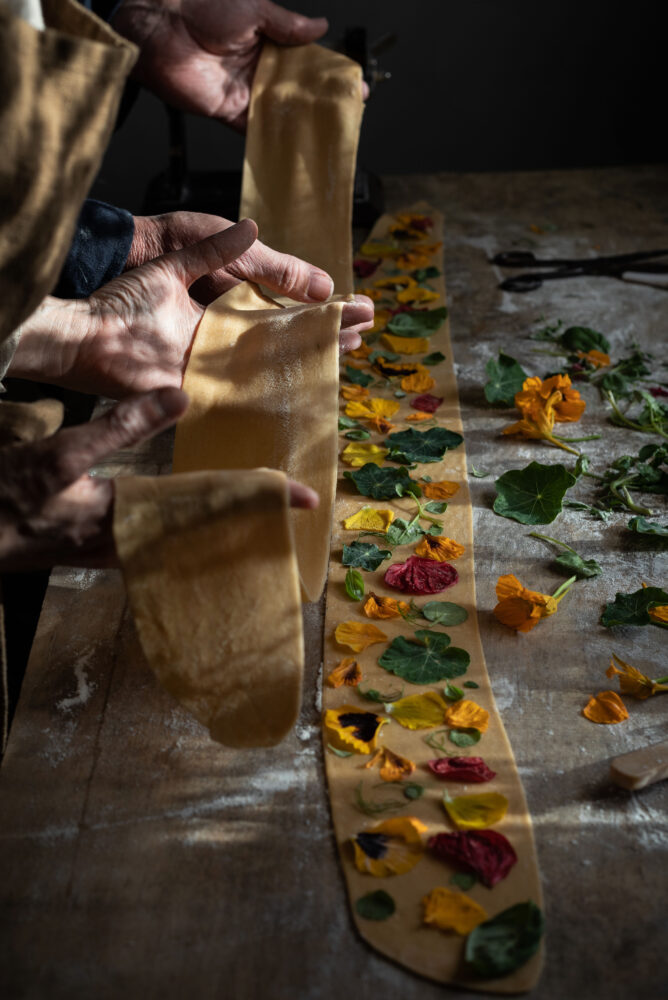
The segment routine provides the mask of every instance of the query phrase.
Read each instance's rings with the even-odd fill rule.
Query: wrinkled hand
[[[114,479],[88,475],[89,468],[117,450],[131,447],[171,426],[187,408],[187,395],[178,389],[165,388],[123,400],[103,416],[89,423],[66,429],[40,441],[0,448],[0,571],[30,571],[55,565],[109,566],[117,564],[112,532]],[[291,506],[313,508],[318,504],[318,495],[308,487],[289,481]]]
[[[313,42],[327,32],[328,24],[326,18],[309,18],[289,11],[268,0],[125,0],[111,22],[116,30],[139,46],[140,55],[132,75],[167,102],[183,110],[219,119],[240,130],[245,128],[251,85],[264,37],[284,45],[299,45]]]
[[[275,269],[278,256],[263,248],[256,250],[257,226],[250,220],[245,220],[198,243],[160,257],[109,282],[85,301],[52,300],[26,323],[8,374],[45,381],[86,392],[117,398],[163,386],[180,387],[196,328],[205,308],[188,294],[191,286],[204,275],[228,273],[235,264],[240,277],[258,281],[308,301],[305,291],[297,296],[296,285],[308,286],[309,265]],[[345,350],[359,344],[358,330],[372,325],[373,304],[363,296],[343,306],[342,323]]]

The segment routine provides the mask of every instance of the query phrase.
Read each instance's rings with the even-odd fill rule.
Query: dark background
[[[327,42],[337,43],[347,25],[364,24],[371,40],[391,31],[399,37],[394,47],[382,57],[381,64],[393,77],[380,85],[368,103],[361,137],[360,162],[377,173],[520,170],[556,167],[565,168],[655,162],[667,159],[665,100],[665,33],[658,0],[638,0],[628,3],[600,0],[564,0],[559,4],[522,0],[385,0],[379,3],[362,0],[290,0],[284,5],[311,16],[326,15],[331,23]],[[113,140],[93,195],[140,213],[147,181],[166,166],[167,157],[167,125],[163,105],[144,91]],[[218,123],[188,116],[189,164],[196,169],[233,169],[241,166],[244,140]]]

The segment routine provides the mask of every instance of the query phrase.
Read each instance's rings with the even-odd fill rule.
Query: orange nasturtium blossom
[[[583,710],[583,715],[592,722],[602,724],[616,724],[624,721],[629,718],[629,714],[623,702],[618,694],[611,690],[600,692],[591,698]]]
[[[362,678],[361,670],[357,661],[351,657],[347,657],[342,660],[329,674],[326,679],[326,683],[331,687],[336,688],[343,686],[357,686],[360,682]]]
[[[401,617],[410,611],[410,605],[406,602],[397,600],[391,597],[378,596],[371,591],[363,607],[364,612],[366,616],[373,619],[386,620]]]
[[[493,611],[497,620],[518,632],[529,632],[542,619],[555,613],[559,602],[568,591],[576,579],[575,575],[561,585],[552,596],[526,589],[513,574],[506,574],[499,577],[496,588],[498,602]]]
[[[412,374],[404,376],[401,380],[401,388],[406,392],[413,392],[422,393],[427,392],[436,386],[435,379],[431,376],[423,365],[417,365],[417,371]]]
[[[432,500],[449,500],[456,494],[460,487],[459,483],[452,481],[444,480],[442,481],[430,482],[422,484],[422,495]]]
[[[363,360],[367,358],[371,353],[372,349],[367,343],[363,342],[359,347],[355,349],[348,352],[349,356],[359,360]]]
[[[569,376],[564,374],[557,374],[543,381],[538,377],[529,377],[524,381],[522,390],[515,395],[515,404],[523,416],[532,415],[536,408],[544,408],[547,404],[554,412],[556,422],[577,422],[581,417],[586,407],[585,401],[581,399],[579,392],[571,387],[571,381]]]
[[[414,817],[400,817],[386,820],[355,835],[352,839],[355,865],[360,872],[382,877],[402,874],[410,870],[419,862],[424,852],[422,836],[427,830],[427,826]]]
[[[465,699],[457,702],[447,708],[445,715],[445,723],[454,728],[474,728],[483,734],[487,730],[489,723],[489,712],[474,702]]]
[[[605,367],[610,365],[610,358],[608,354],[594,349],[592,349],[586,352],[578,351],[577,354],[578,358],[587,362],[596,368]]]
[[[341,395],[347,400],[352,400],[357,401],[369,398],[369,390],[365,387],[354,385],[341,385]]]
[[[426,420],[433,420],[434,418],[433,414],[425,412],[415,412],[417,413],[410,414],[405,417],[406,422],[420,422]]]
[[[423,897],[422,902],[424,909],[423,922],[445,931],[452,931],[461,935],[467,935],[476,927],[488,919],[486,911],[468,895],[443,887],[436,887],[427,896]]]
[[[408,270],[422,268],[429,266],[431,262],[430,255],[432,251],[427,252],[427,246],[419,244],[414,251],[405,252],[399,255],[396,259],[397,268]]]
[[[425,535],[415,550],[416,555],[424,557],[441,562],[447,562],[461,556],[465,550],[465,546],[447,537],[437,536]]]
[[[664,677],[654,680],[612,653],[611,665],[606,672],[607,677],[612,678],[618,674],[620,692],[643,700],[662,692],[668,692],[668,677]]]
[[[382,416],[377,416],[367,420],[367,426],[381,434],[387,434],[393,430],[397,426]]]
[[[338,708],[327,710],[324,714],[324,726],[328,743],[336,749],[361,754],[370,754],[375,751],[378,732],[383,725],[388,724],[390,720],[376,713],[364,710],[352,705],[343,705]]]
[[[370,645],[388,641],[388,636],[377,627],[373,625],[354,621],[345,621],[336,626],[335,633],[336,642],[341,645],[348,646],[353,652],[360,653]]]
[[[369,761],[365,764],[365,768],[370,768],[378,764],[380,765],[380,776],[383,781],[391,782],[400,781],[405,777],[409,777],[415,770],[415,763],[412,761],[398,754],[386,747],[379,747]]]

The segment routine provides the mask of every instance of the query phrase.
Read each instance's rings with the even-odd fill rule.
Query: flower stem
[[[667,676],[659,678],[654,680],[653,683],[658,684],[668,684],[668,674]]]
[[[566,438],[558,435],[553,435],[557,440],[567,442],[574,443],[593,440],[598,440],[603,436],[600,434],[594,434],[575,438],[570,437]]]
[[[560,587],[553,593],[552,597],[558,602],[562,599],[577,579],[577,575],[573,575],[573,576],[560,585]]]
[[[550,536],[544,535],[538,532],[530,532],[530,536],[538,539],[547,541],[552,543],[558,546],[562,547],[571,552],[577,554],[575,550],[568,545]]]

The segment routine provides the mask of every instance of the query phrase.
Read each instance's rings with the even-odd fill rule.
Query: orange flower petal
[[[435,500],[449,500],[456,494],[460,487],[460,483],[445,480],[422,484],[422,492],[425,497]]]
[[[357,661],[351,657],[347,657],[340,662],[330,673],[326,679],[326,683],[333,688],[337,688],[343,686],[357,686],[360,682],[362,678],[361,670]]]
[[[390,597],[385,597],[370,593],[363,607],[364,612],[368,617],[373,619],[388,620],[394,618],[401,617],[402,613],[407,613],[410,609],[409,604]]]
[[[441,887],[437,887],[421,900],[424,908],[423,922],[445,931],[452,931],[461,935],[467,935],[479,925],[488,919],[486,911],[476,902],[471,898],[463,893]]]
[[[628,718],[629,714],[622,700],[616,692],[610,690],[601,692],[591,698],[583,710],[583,715],[592,722],[603,724],[616,724],[622,722]]]
[[[415,550],[415,554],[440,562],[445,562],[459,557],[465,552],[465,546],[447,537],[426,535],[418,545]]]
[[[365,764],[365,768],[370,768],[378,764],[380,765],[380,776],[382,780],[390,782],[399,781],[404,777],[410,776],[415,770],[415,763],[408,759],[398,754],[386,747],[380,747],[376,751],[372,758]]]
[[[416,373],[403,377],[401,381],[401,387],[406,392],[413,392],[422,393],[431,390],[435,385],[435,379],[423,370],[418,370]]]
[[[369,397],[369,390],[365,387],[354,385],[341,385],[341,395],[347,400],[359,401]]]
[[[347,646],[354,652],[360,653],[370,645],[388,641],[387,635],[374,625],[352,621],[346,621],[336,626],[335,633],[335,640],[341,645]]]
[[[381,342],[392,352],[408,355],[425,353],[429,350],[430,344],[428,338],[412,338],[395,335],[388,333],[384,333],[381,338]]]
[[[445,723],[455,728],[474,728],[482,732],[486,732],[489,724],[489,712],[474,702],[467,699],[463,699],[448,707],[445,714]]]
[[[407,422],[420,422],[426,420],[434,419],[433,414],[424,412],[418,412],[411,414],[407,415],[405,418]]]

